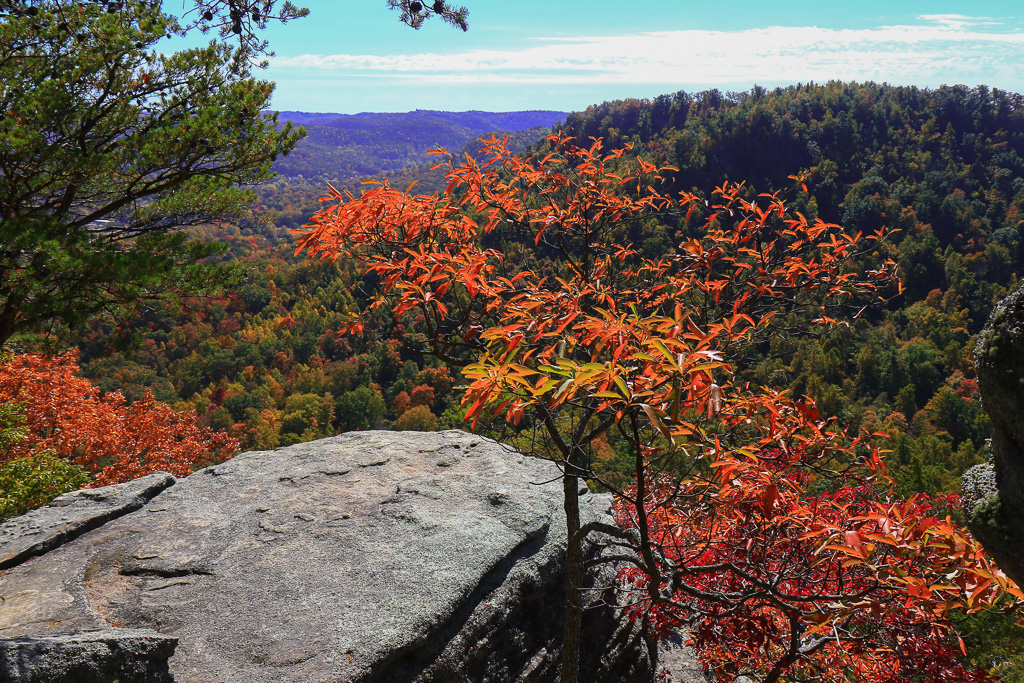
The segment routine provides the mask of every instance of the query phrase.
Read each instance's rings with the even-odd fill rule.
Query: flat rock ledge
[[[991,418],[993,426],[989,462],[973,467],[965,473],[962,483],[963,502],[970,529],[992,555],[1001,569],[1019,585],[1024,585],[1024,287],[1020,287],[996,306],[980,335],[975,351],[975,364],[983,406]]]
[[[0,525],[0,644],[0,682],[223,682],[496,682],[557,680],[563,597],[565,526],[558,472],[552,463],[525,457],[492,441],[458,431],[429,433],[395,432],[352,433],[268,452],[247,453],[179,480],[158,474],[123,485],[69,494],[41,510]],[[660,669],[658,652],[677,683],[704,681],[691,657],[677,648],[655,647],[641,628],[620,618],[609,570],[591,577],[583,626],[581,681],[651,681]],[[586,493],[580,502],[584,521],[608,516],[610,498]]]
[[[93,489],[83,489],[58,496],[49,504],[0,525],[0,570],[14,567],[30,558],[56,548],[111,520],[139,509],[160,492],[174,484],[175,478],[167,473],[157,473],[125,483]]]

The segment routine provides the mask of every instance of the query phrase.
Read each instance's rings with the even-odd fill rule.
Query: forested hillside
[[[602,136],[636,144],[640,153],[680,168],[672,180],[678,187],[707,192],[724,179],[746,179],[755,191],[782,190],[806,215],[840,223],[852,231],[870,231],[884,224],[900,230],[883,249],[900,261],[907,292],[847,329],[818,340],[774,339],[764,358],[747,370],[752,380],[815,396],[823,410],[855,426],[865,423],[891,433],[895,461],[917,490],[955,490],[960,470],[979,459],[988,424],[976,401],[970,358],[971,341],[994,301],[1010,285],[1021,262],[1024,134],[1021,105],[1018,96],[953,88],[930,92],[881,86],[836,84],[727,98],[715,94],[663,96],[652,102],[611,102],[568,117],[564,128],[580,136]],[[219,427],[255,420],[241,405],[286,412],[285,399],[291,393],[324,395],[324,381],[297,392],[287,385],[311,360],[328,377],[339,363],[354,363],[349,346],[362,340],[333,338],[336,316],[352,309],[354,293],[346,273],[317,264],[290,263],[287,233],[278,226],[227,235],[233,257],[251,260],[250,281],[225,301],[208,303],[181,328],[164,313],[152,322],[153,381],[199,408]],[[262,205],[287,217],[278,223],[293,228],[315,208],[309,198],[323,195],[325,188],[278,179],[262,191]],[[368,359],[358,381],[336,382],[328,393],[336,402],[348,391],[375,386],[387,408],[401,392],[414,388],[419,368],[402,382],[382,359]],[[632,237],[654,254],[680,238],[662,224]],[[285,383],[276,400],[244,398],[263,385],[263,377],[251,375],[276,369]],[[103,346],[85,345],[85,361],[103,353]],[[226,389],[225,399],[204,400],[218,387]],[[788,177],[803,174],[807,193]],[[291,440],[307,430],[290,423]],[[96,369],[90,375],[112,377],[117,374]],[[247,382],[239,382],[242,371],[251,366]],[[349,424],[335,414],[334,428]],[[399,417],[381,407],[379,417]],[[329,429],[320,419],[318,435]],[[155,333],[162,326],[172,338]]]
[[[753,381],[813,396],[824,413],[840,417],[843,424],[888,432],[891,466],[909,491],[956,491],[962,470],[981,459],[989,424],[978,403],[971,357],[973,339],[996,301],[1016,283],[1024,257],[1024,100],[1019,94],[959,86],[929,90],[873,84],[830,83],[726,96],[716,92],[666,94],[649,102],[633,100],[604,103],[570,115],[561,130],[580,137],[603,137],[614,145],[629,142],[652,161],[677,167],[669,182],[677,189],[707,193],[723,180],[745,181],[753,192],[779,192],[806,216],[840,224],[850,233],[871,232],[884,225],[897,231],[878,253],[898,260],[906,290],[881,308],[868,309],[854,325],[816,340],[775,337],[743,373]],[[663,226],[653,226],[632,237],[650,254],[665,249],[682,237]]]
[[[899,262],[907,290],[881,307],[869,308],[854,324],[819,338],[776,335],[768,345],[754,350],[742,374],[751,381],[814,397],[823,413],[839,417],[844,424],[888,433],[892,469],[908,491],[956,491],[961,471],[981,459],[989,422],[978,404],[971,358],[972,340],[996,299],[1012,287],[1024,256],[1024,106],[1019,95],[959,87],[934,90],[837,83],[727,96],[713,92],[606,103],[569,116],[561,129],[580,137],[603,137],[615,145],[629,142],[645,158],[680,169],[669,177],[675,188],[707,193],[724,180],[746,181],[751,192],[778,191],[805,216],[839,223],[851,232],[870,232],[883,225],[897,231],[877,252]],[[263,447],[396,420],[417,403],[427,424],[454,407],[448,401],[453,378],[401,342],[408,332],[384,319],[368,325],[365,337],[339,336],[340,319],[373,282],[353,282],[353,270],[292,259],[288,229],[309,217],[326,188],[281,177],[261,190],[261,207],[278,218],[277,225],[208,236],[229,241],[229,256],[249,264],[248,282],[222,300],[194,301],[190,310],[151,312],[140,352],[108,353],[109,326],[97,326],[81,345],[86,373],[110,389],[124,387],[131,397],[143,386],[154,386],[162,397],[189,403],[209,425],[230,429],[248,447]],[[659,223],[626,236],[650,255],[664,251],[683,237],[681,230]],[[401,173],[399,186],[431,174],[423,167]]]

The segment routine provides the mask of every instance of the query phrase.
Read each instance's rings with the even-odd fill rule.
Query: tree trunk
[[[564,503],[567,527],[566,576],[566,592],[564,616],[565,620],[563,633],[561,683],[576,683],[578,678],[581,616],[582,615],[581,590],[583,570],[582,539],[576,537],[576,533],[580,528],[579,497],[579,478],[575,476],[573,458],[570,458],[563,481]]]

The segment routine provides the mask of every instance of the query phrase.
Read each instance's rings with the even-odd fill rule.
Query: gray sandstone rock
[[[144,629],[108,629],[100,631],[89,631],[66,635],[39,636],[0,640],[0,681],[15,681],[29,683],[150,683],[174,683],[168,668],[168,660],[175,648],[178,639]]]
[[[247,453],[179,480],[134,511],[122,506],[119,515],[80,535],[38,531],[49,512],[0,530],[0,557],[26,557],[23,528],[35,528],[32,538],[52,536],[61,542],[37,558],[19,562],[0,577],[0,638],[15,639],[97,631],[108,635],[144,628],[179,641],[168,666],[175,682],[270,681],[555,681],[561,626],[565,524],[557,469],[549,462],[527,458],[487,439],[457,431],[434,433],[356,432],[268,452]],[[658,657],[641,628],[619,621],[608,569],[589,593],[584,623],[582,681],[650,681]],[[585,521],[608,514],[609,497],[586,494],[580,504]],[[677,673],[675,681],[703,681],[692,671]],[[29,647],[8,639],[7,649]],[[99,489],[102,504],[111,497]]]
[[[125,483],[94,489],[84,489],[63,494],[46,506],[0,524],[0,570],[16,566],[33,556],[47,552],[113,519],[138,509],[160,492],[173,484],[176,478],[167,473],[157,473]]]
[[[1020,585],[1024,585],[1024,286],[1002,301],[996,306],[980,336],[975,351],[975,362],[983,405],[993,424],[993,434],[990,446],[990,462],[973,467],[964,475],[962,485],[964,505],[970,528],[1004,571]]]

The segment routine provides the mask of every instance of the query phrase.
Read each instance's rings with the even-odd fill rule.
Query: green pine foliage
[[[228,223],[248,220],[253,193],[243,188],[270,179],[273,159],[288,152],[302,135],[260,113],[268,104],[273,85],[250,77],[247,54],[220,43],[161,55],[162,39],[182,32],[174,18],[162,13],[158,2],[126,2],[114,13],[101,3],[64,3],[52,0],[34,3],[29,10],[13,9],[0,22],[0,184],[0,218],[4,235],[0,252],[0,345],[16,333],[46,328],[57,320],[74,326],[101,312],[112,312],[177,293],[204,293],[233,280],[230,270],[209,267],[205,260],[221,250],[215,243],[192,240],[180,228],[206,223]]]

